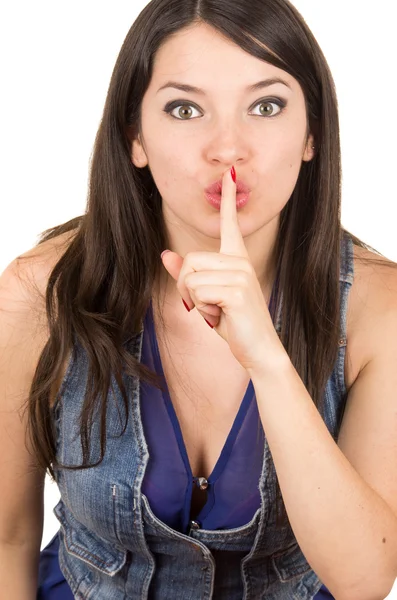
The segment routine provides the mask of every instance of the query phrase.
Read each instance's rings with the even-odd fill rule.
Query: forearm
[[[298,542],[309,563],[318,576],[338,599],[360,597],[360,590],[366,590],[362,598],[376,598],[376,592],[371,597],[371,590],[389,590],[397,558],[397,519],[389,507],[355,470],[334,441],[294,367],[287,358],[275,369],[250,374],[255,389],[259,412],[272,455],[289,520]]]
[[[15,546],[9,546],[2,544],[0,546],[0,600],[35,600],[37,593],[39,552]]]

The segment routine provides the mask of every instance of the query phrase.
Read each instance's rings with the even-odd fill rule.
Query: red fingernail
[[[212,323],[209,323],[207,319],[204,319],[209,326],[213,329],[215,327],[210,324]]]
[[[184,300],[183,298],[182,300],[184,305],[188,312],[190,312],[190,309]]]
[[[234,182],[235,184],[236,182],[236,172],[234,166],[231,169],[231,175]]]

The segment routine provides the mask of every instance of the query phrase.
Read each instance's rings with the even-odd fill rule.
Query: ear
[[[148,159],[145,151],[142,145],[139,134],[137,137],[132,140],[131,153],[131,158],[134,165],[138,168],[145,168],[148,164]]]
[[[303,155],[302,160],[308,162],[312,160],[316,154],[315,139],[314,137],[311,133],[308,137],[304,151]],[[313,148],[314,145],[314,150]]]

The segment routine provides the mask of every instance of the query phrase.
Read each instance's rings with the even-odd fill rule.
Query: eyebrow
[[[278,77],[266,79],[249,86],[244,90],[247,92],[252,92],[257,91],[261,89],[266,88],[277,83],[280,83],[286,86],[292,90],[291,85],[284,80]],[[193,93],[201,95],[205,95],[205,91],[201,89],[187,84],[183,84],[178,82],[173,81],[169,81],[159,89],[157,93],[166,88],[173,88],[189,93]]]

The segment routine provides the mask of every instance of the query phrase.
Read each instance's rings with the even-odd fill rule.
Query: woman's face
[[[209,185],[222,178],[224,171],[234,165],[239,179],[251,189],[249,202],[237,212],[240,228],[247,242],[257,240],[264,227],[269,234],[276,229],[279,215],[293,192],[303,161],[313,158],[312,137],[306,140],[307,123],[304,96],[299,83],[287,73],[250,55],[207,25],[197,25],[180,31],[163,45],[155,57],[152,79],[142,103],[142,137],[133,141],[132,158],[135,165],[140,168],[148,165],[163,201],[163,213],[170,238],[172,249],[176,251],[193,251],[201,248],[219,250],[220,228],[220,212],[206,201],[205,190]],[[287,85],[280,83],[249,89],[253,85],[276,76],[282,78]],[[198,91],[175,89],[172,82],[182,86],[194,86]]]

